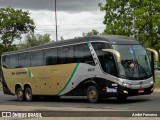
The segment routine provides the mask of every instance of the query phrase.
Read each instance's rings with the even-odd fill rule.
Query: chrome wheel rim
[[[18,91],[17,97],[18,95],[18,100],[22,100],[23,96],[23,95],[22,91]]]
[[[95,90],[91,90],[89,93],[89,98],[92,100],[96,99],[97,95]]]
[[[27,90],[26,95],[27,100],[31,100],[32,94],[29,90],[28,92]]]

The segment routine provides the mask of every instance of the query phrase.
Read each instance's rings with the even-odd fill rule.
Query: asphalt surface
[[[87,97],[62,97],[57,101],[53,100],[49,100],[41,98],[41,99],[33,101],[34,102],[21,102],[17,101],[16,96],[4,95],[1,88],[0,89],[0,111],[4,110],[25,110],[43,111],[50,110],[65,110],[63,111],[72,110],[77,110],[75,111],[84,110],[95,110],[114,111],[160,111],[160,91],[156,91],[150,95],[138,96],[133,97],[129,97],[125,103],[120,103],[115,99],[117,98],[111,98],[102,100],[98,103],[94,104],[89,103],[86,98]],[[160,75],[160,71],[155,71],[155,73],[158,77]]]
[[[8,106],[16,106],[15,110],[16,109],[19,107],[23,108],[18,110],[26,110],[34,106],[34,107],[36,111],[36,107],[37,107],[39,111],[47,110],[49,108],[47,107],[54,108],[63,108],[63,110],[71,110],[69,109],[79,110],[88,109],[89,107],[89,110],[96,110],[101,109],[99,110],[116,111],[124,111],[122,110],[129,111],[160,111],[160,92],[154,92],[154,93],[150,95],[138,96],[133,97],[129,97],[125,103],[119,103],[115,98],[111,98],[106,100],[102,100],[101,102],[94,104],[89,103],[85,97],[60,97],[62,98],[57,101],[53,100],[47,100],[42,98],[38,100],[31,102],[21,102],[17,101],[16,96],[3,95],[2,90],[0,90],[0,112],[4,108]]]
[[[160,71],[155,71],[155,75],[158,76],[160,76]]]

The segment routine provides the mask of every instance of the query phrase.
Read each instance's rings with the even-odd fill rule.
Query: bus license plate
[[[144,90],[138,90],[138,93],[144,93]]]

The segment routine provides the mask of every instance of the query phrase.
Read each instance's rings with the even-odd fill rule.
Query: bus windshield
[[[143,79],[151,77],[152,73],[151,71],[151,67],[148,55],[147,54],[145,49],[140,45],[113,45],[113,48],[118,51],[121,55],[121,63],[119,63],[119,71],[120,77],[124,78],[133,79]]]

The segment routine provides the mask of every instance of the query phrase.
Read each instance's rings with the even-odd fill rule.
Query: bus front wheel
[[[94,103],[98,102],[99,98],[99,94],[97,88],[94,86],[89,86],[87,90],[87,96],[88,100],[90,103]]]
[[[19,101],[23,101],[24,99],[24,92],[21,87],[20,87],[16,89],[16,92],[17,98]]]
[[[33,100],[32,89],[29,87],[28,86],[25,90],[25,97],[26,101],[32,101]]]

